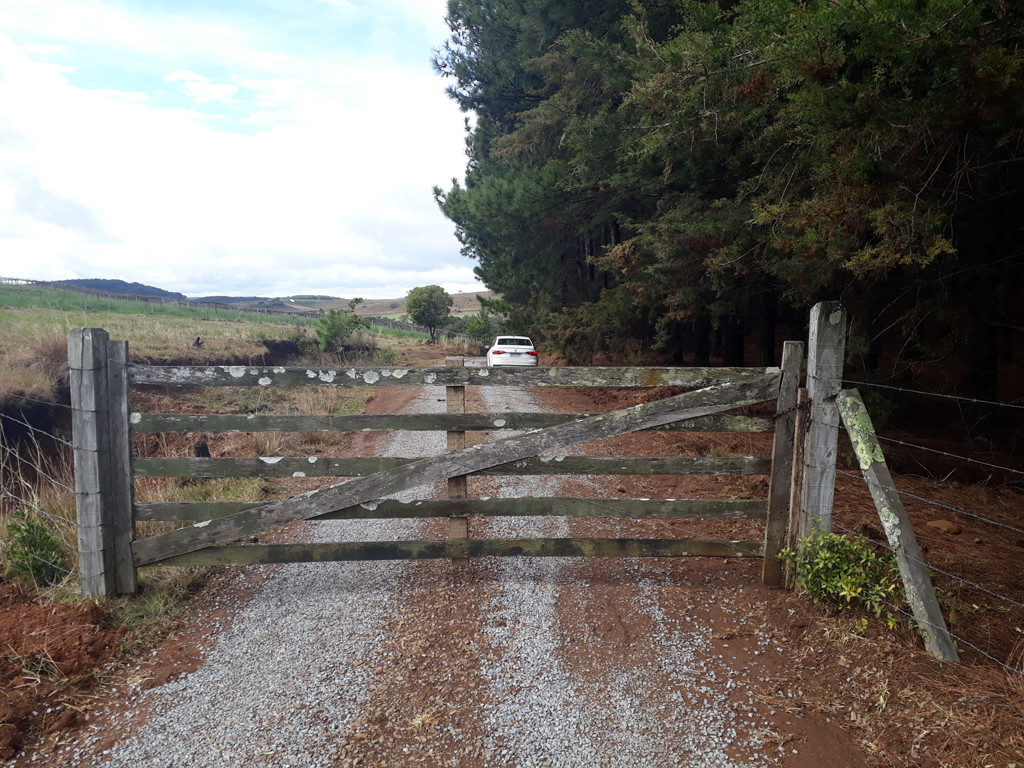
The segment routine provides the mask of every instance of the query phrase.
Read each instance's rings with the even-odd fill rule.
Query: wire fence
[[[956,440],[948,433],[940,447],[923,445],[924,439],[902,439],[881,434],[878,439],[886,446],[899,446],[901,462],[916,461],[916,469],[927,468],[936,456],[943,461],[940,472],[906,475],[894,471],[896,491],[916,524],[915,528],[926,547],[926,564],[936,580],[944,613],[951,616],[950,632],[957,644],[1015,674],[1024,674],[1024,572],[1008,565],[1024,557],[1024,469],[1016,465],[1013,450],[996,451],[991,440],[981,459],[968,439]],[[1017,420],[1023,405],[845,379],[844,385],[881,389],[904,397],[925,398],[1005,413],[1001,426]],[[892,553],[893,549],[882,536],[868,535],[852,521],[875,518],[874,505],[866,501],[833,514],[833,526],[836,531]],[[949,480],[956,468],[972,466],[991,470],[988,480],[998,475],[1000,482],[967,483]],[[861,472],[837,468],[837,477],[854,482],[843,487],[867,491]],[[927,527],[936,518],[950,518],[951,526]],[[951,446],[963,446],[962,452]],[[960,618],[969,615],[969,623]]]

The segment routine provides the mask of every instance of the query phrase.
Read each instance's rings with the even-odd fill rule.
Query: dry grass
[[[8,540],[8,524],[13,514],[20,511],[28,511],[45,520],[62,543],[68,557],[70,572],[77,572],[77,518],[75,504],[73,466],[70,451],[56,447],[45,450],[38,441],[25,440],[17,453],[5,441],[0,443],[0,553],[5,553]]]
[[[228,319],[206,320],[184,317],[133,315],[100,312],[88,313],[33,308],[29,309],[4,311],[0,334],[0,368],[22,368],[34,359],[50,359],[62,369],[66,367],[66,337],[73,327],[102,327],[113,339],[128,339],[131,358],[137,361],[190,361],[196,364],[238,361],[260,364],[267,350],[261,341],[266,338],[288,338],[295,333],[295,327],[289,324],[257,323]],[[192,346],[198,336],[204,340],[201,347]]]

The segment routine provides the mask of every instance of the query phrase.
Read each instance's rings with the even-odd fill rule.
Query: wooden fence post
[[[868,412],[857,390],[853,389],[839,392],[836,401],[862,471],[871,492],[891,548],[895,554],[908,602],[927,650],[941,660],[958,660],[958,655],[938,604],[923,556],[900,498],[888,469]]]
[[[81,592],[85,596],[103,596],[135,590],[135,570],[130,549],[134,531],[132,520],[129,462],[126,359],[128,346],[123,342],[111,342],[105,330],[92,328],[74,328],[68,336],[68,358],[70,379]]]
[[[449,414],[466,414],[466,386],[447,386],[446,391],[446,409]],[[469,538],[469,520],[465,517],[450,517],[449,522],[449,540],[465,540]],[[464,499],[468,497],[468,478],[464,475],[449,478],[447,482],[449,499]],[[447,431],[447,451],[457,451],[466,447],[466,431]],[[464,358],[460,356],[446,357],[446,367],[464,367]],[[469,564],[468,558],[455,557],[451,559],[452,566],[463,567]]]
[[[786,547],[791,550],[796,550],[798,538],[808,534],[799,528],[806,519],[801,513],[801,496],[804,456],[804,449],[808,420],[806,410],[808,396],[806,388],[800,387],[797,393],[797,405],[794,440],[793,473],[790,491],[789,516]]]
[[[781,579],[781,563],[778,557],[787,530],[789,498],[793,471],[794,444],[797,398],[804,344],[798,341],[786,341],[784,345],[781,365],[782,377],[777,403],[777,413],[773,443],[772,460],[762,573],[762,581],[765,585],[778,586]]]
[[[84,596],[104,596],[114,593],[116,589],[113,561],[113,531],[106,521],[105,506],[108,502],[110,466],[110,443],[108,410],[107,353],[108,334],[102,329],[74,328],[68,336],[68,357],[71,394],[76,503],[81,591]]]
[[[809,424],[804,450],[804,469],[801,495],[802,535],[808,535],[815,530],[830,533],[835,484],[838,434],[840,418],[834,399],[841,387],[843,368],[846,321],[845,309],[837,302],[820,302],[811,309],[808,354],[807,387],[810,402]]]
[[[107,369],[110,434],[110,524],[113,530],[115,585],[117,594],[134,594],[137,588],[137,578],[131,550],[131,542],[135,539],[134,498],[134,484],[132,480],[130,428],[129,424],[128,343],[124,341],[108,341]]]

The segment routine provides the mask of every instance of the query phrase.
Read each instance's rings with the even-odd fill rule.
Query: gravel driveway
[[[723,562],[697,572],[664,560],[587,561],[565,558],[492,558],[454,570],[447,561],[303,564],[265,568],[270,577],[211,638],[196,672],[149,691],[135,690],[99,718],[109,730],[146,716],[112,747],[100,731],[40,755],[41,764],[141,768],[203,766],[541,766],[558,768],[813,765],[820,735],[779,736],[797,726],[756,703],[762,664],[779,664],[780,652],[748,617],[750,592],[756,591],[756,568]],[[443,521],[324,521],[309,526],[313,541],[440,538]],[[473,522],[472,536],[573,536],[566,519],[496,518]],[[471,479],[470,495],[549,496],[559,491],[554,477]],[[444,451],[443,433],[399,433],[382,442],[385,455],[424,455]],[[480,391],[491,411],[542,410],[527,393],[484,387]],[[437,412],[444,409],[444,389],[425,387],[408,411]],[[848,765],[833,754],[830,765]]]

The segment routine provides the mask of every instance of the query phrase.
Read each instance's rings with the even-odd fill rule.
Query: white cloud
[[[210,102],[231,102],[233,96],[239,91],[237,86],[225,83],[216,83],[210,78],[182,70],[177,70],[164,76],[164,81],[171,83],[179,83],[178,90],[199,104]]]
[[[22,46],[0,36],[0,274],[47,279],[65,277],[121,277],[188,293],[349,293],[351,289],[367,298],[403,295],[410,287],[434,281],[453,291],[480,289],[452,234],[453,226],[437,212],[430,189],[463,172],[462,117],[425,61],[414,69],[380,52],[371,59],[348,50],[297,56],[276,47],[268,29],[245,23],[235,28],[207,19],[196,21],[88,0],[71,3],[16,3],[12,22],[0,18],[0,27],[49,37]],[[89,88],[44,56],[57,53],[61,66],[81,50],[147,51],[152,83],[122,89],[99,80],[93,53]],[[387,2],[417,15],[429,4]],[[444,4],[438,2],[431,17],[439,27]],[[167,101],[178,90],[189,102]],[[69,16],[51,13],[55,6],[68,10]]]

